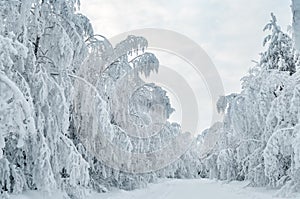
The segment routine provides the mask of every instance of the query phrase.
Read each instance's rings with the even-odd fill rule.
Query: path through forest
[[[228,183],[209,180],[203,179],[194,179],[192,180],[170,180],[164,181],[160,183],[154,184],[150,184],[146,189],[142,189],[131,191],[114,191],[109,193],[92,195],[90,198],[109,199],[275,199],[280,199],[280,197],[276,197],[276,190],[268,190],[265,188],[253,188],[247,187],[248,182],[234,182]],[[297,196],[296,198],[300,199],[300,196]]]

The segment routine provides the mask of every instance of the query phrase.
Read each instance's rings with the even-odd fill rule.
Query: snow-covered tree
[[[299,57],[294,48],[293,42],[289,35],[283,32],[277,24],[276,17],[272,14],[270,24],[269,22],[263,30],[270,30],[271,34],[266,37],[263,43],[267,50],[261,54],[261,59],[256,66],[250,69],[248,75],[242,78],[242,90],[240,94],[234,94],[221,97],[217,104],[218,110],[224,114],[220,140],[214,148],[213,153],[208,157],[206,161],[213,162],[204,169],[213,170],[215,174],[209,177],[217,177],[223,180],[230,180],[234,179],[243,180],[250,180],[252,186],[267,186],[296,191],[298,190],[299,180],[296,176],[299,171],[297,166],[298,158],[295,154],[298,149],[297,141],[294,141],[298,134],[296,128],[299,122],[298,117],[298,96],[299,72],[296,71],[298,64]]]
[[[250,180],[252,186],[268,186],[282,189],[286,193],[300,191],[300,145],[299,122],[300,114],[299,62],[299,55],[294,48],[298,48],[299,2],[294,0],[292,6],[294,14],[294,41],[279,28],[274,14],[264,29],[272,32],[263,40],[266,49],[257,65],[249,70],[249,74],[242,79],[242,92],[220,97],[217,106],[218,111],[225,115],[223,121],[216,123],[196,138],[182,131],[180,125],[167,121],[174,110],[164,90],[155,84],[143,82],[141,75],[148,76],[159,69],[159,62],[154,54],[147,52],[148,41],[144,37],[130,35],[114,47],[103,35],[94,35],[92,27],[87,18],[78,12],[80,0],[23,0],[21,1],[0,1],[0,177],[0,198],[7,198],[10,193],[18,194],[26,190],[37,190],[50,193],[58,189],[70,198],[84,198],[90,189],[100,192],[107,191],[114,187],[129,190],[145,186],[150,182],[155,182],[157,178],[190,178],[207,177],[225,180]],[[190,144],[185,153],[180,153],[185,142]]]
[[[101,191],[115,187],[130,190],[134,188],[143,187],[146,183],[151,182],[158,177],[198,177],[197,162],[195,151],[191,151],[173,163],[173,158],[168,157],[162,158],[157,151],[162,150],[172,153],[180,148],[175,139],[182,134],[178,124],[166,122],[173,110],[165,91],[154,84],[147,84],[141,79],[140,75],[148,76],[153,71],[157,72],[159,64],[155,56],[150,53],[144,52],[147,46],[147,42],[143,37],[130,36],[114,47],[104,38],[98,41],[98,46],[94,43],[89,52],[88,58],[84,66],[88,63],[88,67],[81,67],[78,73],[79,78],[75,83],[76,92],[74,126],[80,136],[79,142],[83,143],[84,153],[98,152],[95,154],[85,155],[91,166],[91,177],[93,186],[96,190]],[[150,159],[140,159],[139,154],[149,154]],[[104,54],[110,54],[115,60],[107,59]],[[99,153],[96,147],[102,148]],[[164,162],[170,159],[172,162]],[[135,56],[131,53],[135,51]],[[93,57],[98,56],[97,60]],[[95,59],[97,64],[93,63]]]
[[[271,30],[272,34],[268,35],[264,40],[264,44],[265,46],[268,42],[268,48],[265,53],[262,54],[261,62],[260,64],[261,66],[266,68],[267,69],[278,69],[281,71],[289,71],[290,75],[292,75],[296,70],[296,62],[294,54],[293,42],[291,38],[285,33],[282,32],[280,26],[277,25],[277,20],[273,13],[271,15],[272,18],[270,22],[265,26],[264,30]]]
[[[45,1],[26,0],[22,1],[0,1],[1,19],[1,59],[0,63],[1,77],[1,121],[1,160],[1,189],[2,193],[19,193],[27,189],[35,189],[50,192],[60,188],[73,198],[82,198],[89,182],[88,164],[77,150],[70,137],[69,126],[70,108],[72,100],[72,80],[67,75],[79,67],[85,56],[86,46],[83,39],[93,32],[87,20],[84,16],[74,13],[78,2],[72,1]]]

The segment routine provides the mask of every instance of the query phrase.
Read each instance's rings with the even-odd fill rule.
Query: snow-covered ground
[[[219,182],[210,180],[200,179],[195,179],[193,180],[171,180],[156,184],[152,184],[147,187],[149,188],[132,191],[119,191],[103,194],[99,194],[97,198],[95,194],[90,198],[117,199],[269,199],[273,198],[279,199],[279,197],[275,197],[277,191],[271,190],[267,190],[264,188],[261,189],[257,188],[247,188],[247,182],[233,182],[229,183]]]
[[[107,193],[101,194],[93,194],[88,197],[88,199],[281,199],[280,197],[276,197],[276,190],[268,190],[264,188],[253,188],[247,187],[247,182],[234,182],[228,183],[209,180],[204,179],[182,180],[168,180],[155,184],[151,184],[146,188],[132,191],[128,191],[118,190]],[[23,195],[22,197],[12,197],[12,199],[31,199],[35,198],[44,199],[49,199],[53,198],[58,199],[63,198],[58,195],[51,197],[47,197],[44,195],[32,192]],[[300,194],[298,197],[294,197],[294,199],[300,199]]]

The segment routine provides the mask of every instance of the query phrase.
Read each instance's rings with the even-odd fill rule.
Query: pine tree
[[[264,40],[263,44],[266,45],[268,42],[268,47],[265,53],[262,54],[262,57],[260,65],[265,68],[273,70],[273,69],[277,69],[281,71],[288,71],[291,76],[296,70],[296,61],[294,55],[293,43],[291,38],[285,33],[282,32],[280,27],[277,24],[277,20],[273,13],[272,12],[271,17],[270,23],[269,23],[265,26],[264,30],[271,30],[272,34],[268,35]]]

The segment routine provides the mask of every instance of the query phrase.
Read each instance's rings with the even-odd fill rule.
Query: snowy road
[[[228,184],[223,182],[218,182],[210,180],[200,179],[193,180],[166,180],[162,182],[155,184],[150,184],[147,188],[131,191],[126,191],[118,190],[107,193],[99,194],[93,194],[88,197],[83,199],[283,199],[275,196],[277,191],[271,190],[267,190],[264,188],[245,188],[247,184],[246,182],[232,182]],[[64,197],[58,192],[53,196],[49,197],[44,194],[32,191],[20,196],[13,196],[9,199],[63,199]],[[300,199],[300,194],[298,197],[294,197],[293,199]]]
[[[136,190],[128,192],[126,191],[119,191],[91,196],[90,198],[109,199],[280,199],[277,197],[273,197],[276,195],[276,191],[255,188],[244,188],[248,183],[233,182],[229,184],[207,180],[200,180],[171,180],[156,184],[151,184],[145,189]]]

